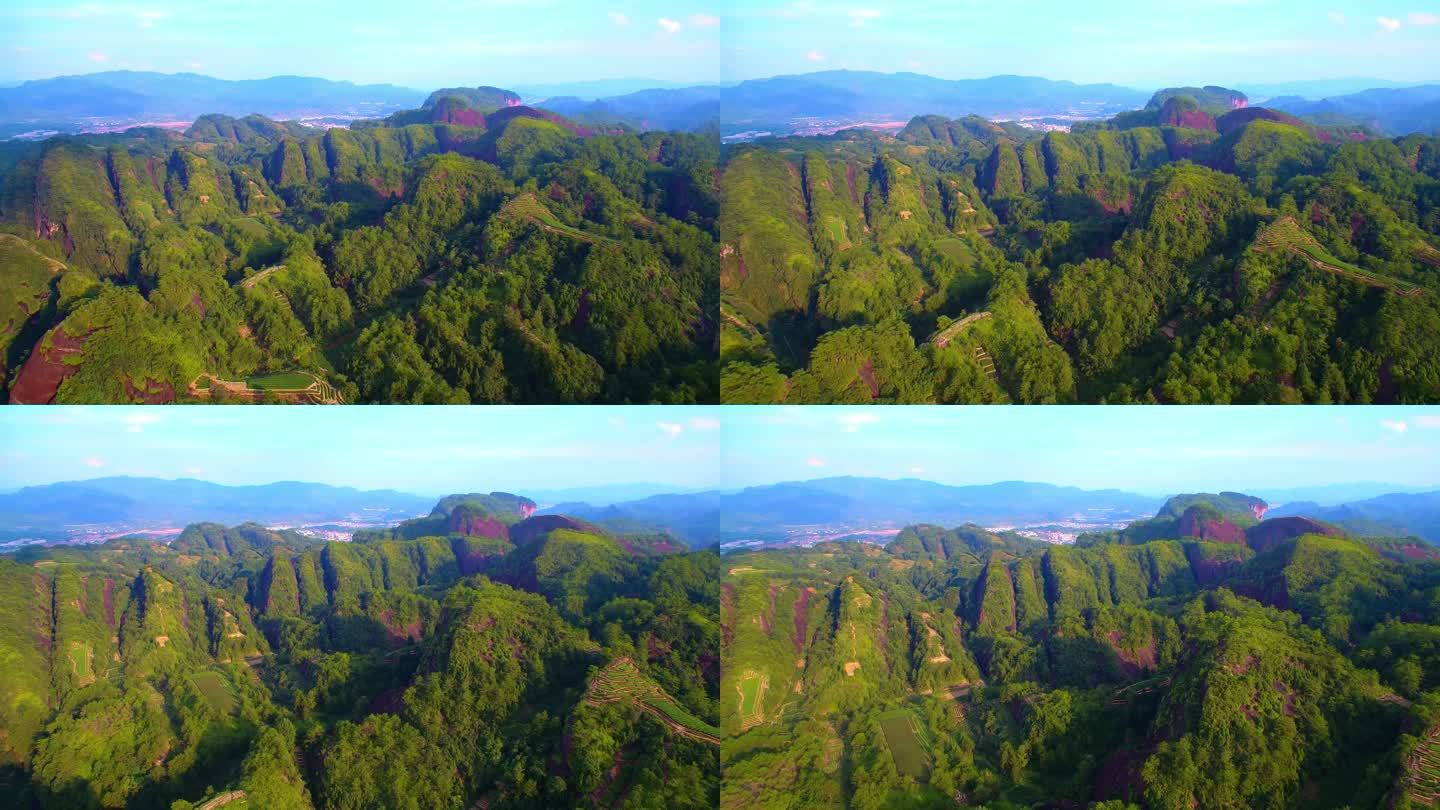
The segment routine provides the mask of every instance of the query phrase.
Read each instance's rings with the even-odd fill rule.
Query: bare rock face
[[[9,401],[13,404],[49,404],[53,402],[62,383],[77,371],[79,366],[65,363],[66,356],[80,353],[83,349],[86,336],[73,337],[66,332],[63,323],[43,337],[23,365],[10,392]]]
[[[1203,540],[1241,545],[1246,544],[1245,532],[1239,527],[1225,519],[1214,515],[1214,511],[1192,506],[1183,513],[1179,523],[1179,532],[1182,537],[1191,537]]]
[[[484,510],[469,504],[461,504],[452,511],[448,518],[447,529],[451,534],[507,540],[509,539],[509,531],[503,522]]]
[[[599,532],[598,528],[589,523],[560,515],[543,515],[530,517],[510,527],[510,539],[518,546],[523,546],[540,539],[557,529],[567,529],[583,532]],[[533,512],[533,505],[529,510]]]
[[[1247,544],[1257,552],[1266,551],[1288,540],[1307,534],[1317,534],[1331,536],[1343,536],[1344,532],[1333,526],[1309,518],[1296,516],[1271,519],[1249,528],[1246,532]]]

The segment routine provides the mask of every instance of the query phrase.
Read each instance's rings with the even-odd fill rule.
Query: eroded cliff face
[[[63,324],[51,330],[38,344],[22,366],[9,395],[10,404],[49,404],[53,402],[63,381],[78,371],[79,366],[66,363],[64,358],[82,353],[87,335],[73,337],[66,332]]]
[[[1230,521],[1214,516],[1212,512],[1199,507],[1190,507],[1183,514],[1180,520],[1178,529],[1181,536],[1197,538],[1203,540],[1241,545],[1246,545],[1245,532]],[[1259,510],[1262,515],[1265,507],[1252,505],[1252,512]]]
[[[1275,547],[1288,540],[1307,534],[1317,534],[1331,536],[1343,536],[1343,532],[1337,528],[1309,518],[1296,516],[1297,517],[1284,517],[1268,520],[1250,528],[1246,532],[1247,543],[1257,552],[1263,552]]]
[[[451,512],[446,525],[451,534],[509,540],[509,532],[505,524],[494,516],[481,510],[462,505]]]

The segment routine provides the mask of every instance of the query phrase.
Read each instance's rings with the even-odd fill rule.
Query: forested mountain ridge
[[[1403,542],[1361,543],[1322,523],[1291,517],[1263,520],[1263,503],[1224,494],[1180,496],[1156,515],[1170,527],[1141,542],[1099,536],[1078,547],[1028,543],[975,528],[910,527],[887,546],[840,543],[727,555],[721,595],[723,807],[993,807],[1067,806],[1104,808],[1341,807],[1419,806],[1433,779],[1421,770],[1440,712],[1436,595],[1440,593],[1437,554],[1406,555]],[[1216,521],[1248,523],[1238,536],[1218,537],[1184,518],[1198,510]]]
[[[8,294],[0,303],[0,328],[7,395],[12,402],[310,401],[315,402],[715,402],[716,198],[712,173],[718,154],[714,136],[610,129],[604,135],[544,110],[523,106],[507,91],[483,87],[440,91],[419,110],[324,132],[258,117],[204,116],[183,134],[145,129],[8,146],[0,158],[0,268]]]
[[[773,139],[727,148],[721,181],[722,397],[736,403],[1205,402],[1440,402],[1440,371],[1434,350],[1440,322],[1440,140],[1417,135],[1384,140],[1353,126],[1324,127],[1256,106],[1225,88],[1202,88],[1199,100],[1181,90],[1157,93],[1146,109],[1046,134],[978,118],[918,117],[894,137],[856,129],[825,137]]]
[[[196,524],[168,545],[130,538],[92,547],[33,548],[0,557],[0,656],[8,663],[0,694],[0,803],[15,807],[190,807],[240,791],[235,807],[291,808],[608,806],[659,801],[679,807],[713,807],[720,779],[713,726],[718,717],[718,557],[713,550],[682,554],[661,538],[618,536],[560,516],[529,516],[534,502],[506,493],[450,496],[408,527],[434,530],[361,535],[352,543],[331,543],[255,525]]]

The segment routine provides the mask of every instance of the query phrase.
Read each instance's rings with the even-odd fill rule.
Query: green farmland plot
[[[904,709],[897,709],[881,715],[879,720],[888,747],[899,771],[918,780],[923,780],[929,776],[930,761],[913,713]]]
[[[234,711],[237,703],[237,699],[230,685],[219,672],[206,671],[194,674],[191,679],[194,684],[212,707],[223,714],[228,715]]]

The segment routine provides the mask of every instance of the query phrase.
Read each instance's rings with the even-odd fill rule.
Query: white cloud
[[[672,438],[678,437],[684,430],[684,426],[680,424],[670,422],[660,421],[656,423],[658,428]]]
[[[1381,16],[1376,18],[1377,25],[1383,30],[1389,33],[1393,33],[1399,30],[1401,26],[1401,22],[1397,19]]]
[[[159,414],[145,411],[128,413],[124,418],[126,432],[134,433],[138,433],[142,432],[145,426],[155,424],[159,422],[161,418]]]
[[[613,11],[608,12],[608,16],[613,25],[620,27],[627,27],[630,25],[630,21],[627,15],[621,12]]]
[[[1407,431],[1409,426],[1406,422],[1397,420],[1382,420],[1379,425],[1384,429],[1398,433],[1403,433]]]
[[[1346,17],[1344,13],[1337,11],[1330,11],[1327,15],[1330,22],[1334,25],[1344,25],[1346,21]]]
[[[197,70],[202,68],[203,64],[198,61],[191,61],[186,64],[189,68]]]
[[[1440,415],[1430,414],[1417,416],[1415,419],[1416,426],[1422,428],[1440,428]]]
[[[718,419],[711,417],[697,417],[689,420],[689,425],[692,429],[702,431],[711,431],[720,429],[721,424]]]
[[[821,61],[825,58],[823,53],[817,50],[812,50],[806,53],[806,59],[813,62],[817,62]]]
[[[92,456],[84,460],[85,465],[94,468],[98,468],[103,467],[105,462],[101,458]]]
[[[100,63],[108,60],[108,55],[100,51],[92,51],[87,54],[87,57],[90,61]]]
[[[917,475],[921,475],[926,472],[925,468],[920,466],[910,467],[909,472],[912,474]]]
[[[657,20],[657,25],[668,35],[672,35],[676,33],[682,28],[682,24],[678,20],[662,17]]]
[[[851,27],[863,27],[869,20],[878,18],[883,16],[881,11],[873,9],[854,9],[849,12],[850,22]]]
[[[608,417],[607,421],[610,427],[616,429],[622,429],[625,427],[626,423],[624,418],[619,416]]]
[[[852,412],[843,414],[837,417],[837,421],[842,425],[845,432],[854,433],[859,431],[861,427],[877,423],[880,419],[879,415],[873,412],[863,411],[865,412]]]
[[[825,460],[811,455],[806,461],[807,465],[813,468],[820,468],[826,466]]]
[[[919,71],[923,66],[919,60],[913,59],[906,60],[906,65],[911,71]]]
[[[197,467],[191,466],[193,467],[188,467],[184,470],[187,475],[197,476],[203,474],[204,472],[203,468]]]
[[[691,15],[688,19],[691,25],[699,27],[705,27],[716,26],[720,24],[720,19],[715,15],[704,13],[697,13]]]
[[[1426,12],[1417,12],[1409,15],[1408,20],[1410,24],[1420,26],[1427,26],[1440,24],[1440,15]]]

